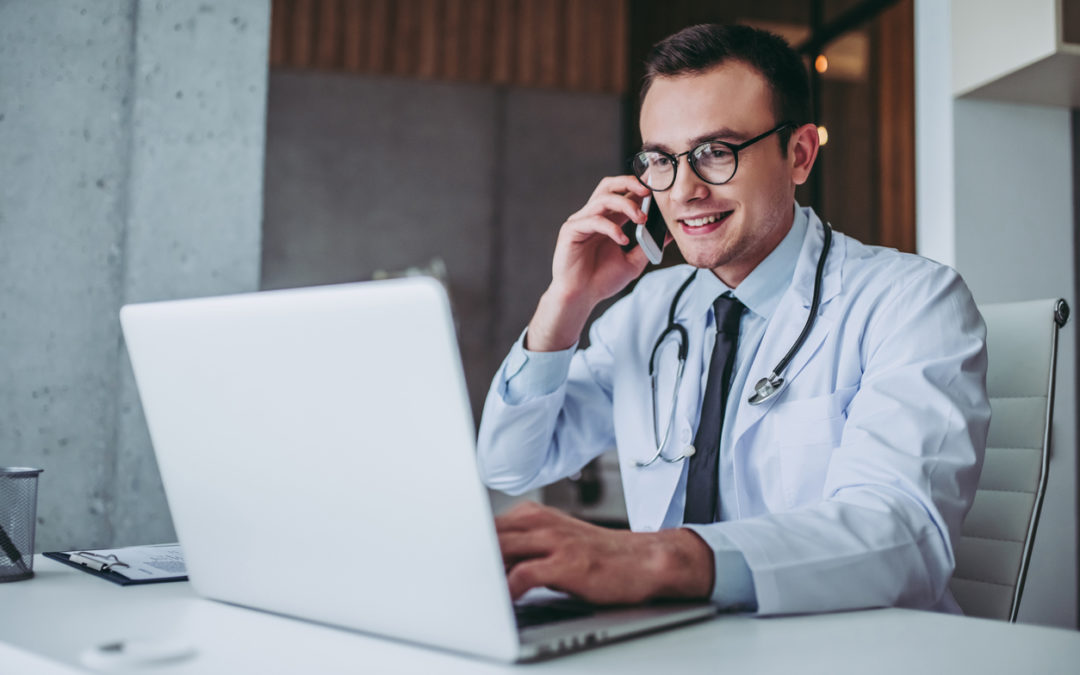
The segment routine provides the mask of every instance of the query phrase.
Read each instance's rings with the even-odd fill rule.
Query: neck
[[[764,242],[757,253],[752,258],[733,260],[729,263],[711,269],[712,273],[730,288],[734,289],[747,278],[761,262],[771,254],[790,231],[794,222],[794,200],[779,218],[777,227],[771,228],[770,236]]]

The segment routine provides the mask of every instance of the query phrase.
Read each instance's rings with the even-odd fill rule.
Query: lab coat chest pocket
[[[769,451],[776,453],[783,503],[788,508],[817,502],[823,497],[825,480],[833,452],[840,445],[846,418],[846,410],[858,388],[851,386],[823,395],[778,402],[762,421],[763,425],[762,433],[769,444]]]

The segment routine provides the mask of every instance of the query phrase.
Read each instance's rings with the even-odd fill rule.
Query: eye
[[[729,147],[719,143],[706,143],[695,149],[694,156],[696,160],[712,163],[726,162],[733,160],[734,154]]]
[[[640,161],[647,167],[658,169],[662,169],[670,167],[672,163],[669,157],[659,153],[647,152],[640,155]]]

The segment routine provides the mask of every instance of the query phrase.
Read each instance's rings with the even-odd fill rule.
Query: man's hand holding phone
[[[647,220],[645,224],[630,222],[623,226],[623,233],[632,238],[632,242],[621,247],[625,251],[630,251],[636,246],[640,246],[645,253],[647,258],[652,264],[657,265],[661,263],[663,255],[663,249],[666,243],[667,229],[662,217],[651,212],[652,196],[648,195],[643,200],[639,209],[647,215]]]
[[[601,181],[585,206],[571,216],[561,227],[553,260],[551,284],[542,297],[528,329],[526,343],[528,349],[536,351],[552,351],[566,349],[576,342],[590,313],[599,302],[615,294],[642,273],[650,259],[642,247],[635,245],[637,225],[646,225],[649,215],[640,207],[652,193],[632,175],[605,178]],[[627,235],[624,226],[632,227],[635,231]],[[663,238],[662,234],[658,247],[662,252]]]

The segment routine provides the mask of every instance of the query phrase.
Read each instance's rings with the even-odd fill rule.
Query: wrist
[[[692,530],[678,528],[655,533],[654,538],[654,545],[651,557],[651,566],[657,585],[653,595],[662,598],[708,599],[712,593],[715,582],[715,568],[712,548]]]
[[[541,297],[526,334],[526,349],[533,351],[559,351],[567,349],[577,342],[595,303],[591,303],[579,293],[569,292],[552,285],[544,293]]]

